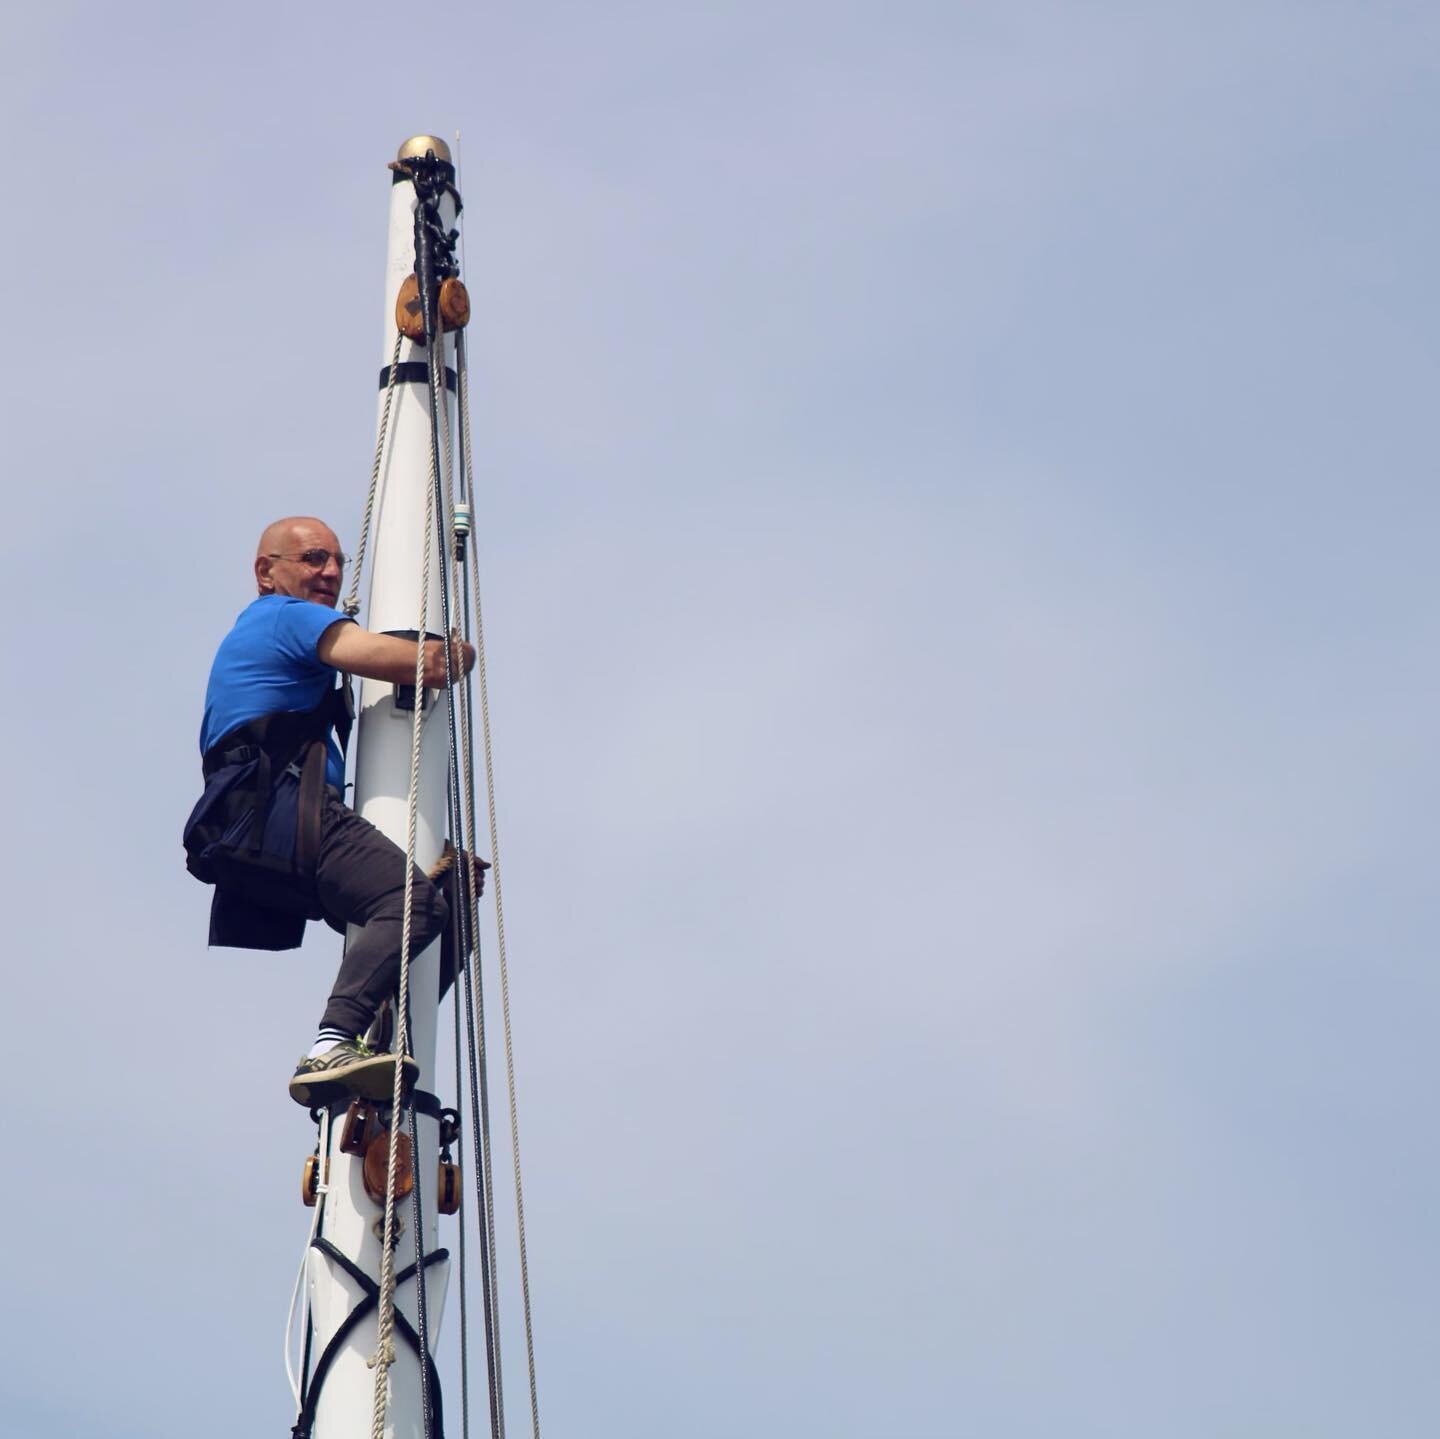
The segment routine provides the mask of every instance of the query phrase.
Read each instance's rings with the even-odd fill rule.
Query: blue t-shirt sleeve
[[[317,657],[316,648],[321,637],[334,625],[353,621],[322,605],[300,600],[280,607],[273,638],[278,652],[298,666],[306,667],[318,674],[334,674],[334,667],[325,664]]]

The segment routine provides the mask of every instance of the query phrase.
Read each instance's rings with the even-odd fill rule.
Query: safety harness
[[[204,791],[186,823],[183,839],[189,872],[203,882],[265,908],[321,918],[314,885],[325,799],[328,736],[333,727],[343,754],[353,722],[353,694],[347,678],[309,711],[268,713],[230,731],[203,756]]]

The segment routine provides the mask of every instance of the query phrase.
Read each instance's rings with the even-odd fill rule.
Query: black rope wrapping
[[[320,1356],[304,1393],[300,1413],[292,1430],[293,1439],[310,1439],[316,1412],[326,1376],[342,1346],[361,1321],[379,1306],[380,1285],[326,1238],[316,1237],[310,1245],[338,1265],[360,1286],[363,1296],[338,1327]],[[396,1329],[415,1352],[421,1363],[423,1376],[429,1377],[435,1398],[434,1416],[435,1420],[434,1439],[443,1439],[443,1417],[438,1376],[433,1358],[404,1314],[397,1307],[394,1317]],[[399,1272],[395,1278],[396,1287],[417,1275],[422,1266],[426,1269],[449,1258],[449,1250],[437,1249]],[[417,1278],[417,1295],[423,1295],[427,1286]]]

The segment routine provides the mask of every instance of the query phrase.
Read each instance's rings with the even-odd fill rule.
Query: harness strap
[[[246,849],[257,857],[264,849],[266,819],[274,786],[288,769],[296,768],[300,779],[294,854],[301,873],[311,873],[318,859],[328,764],[328,735],[333,728],[342,755],[347,747],[354,718],[353,690],[347,674],[311,710],[272,712],[234,728],[204,754],[202,768],[206,782],[224,767],[255,763],[255,775],[238,794],[233,819],[249,810],[252,816]]]
[[[245,745],[223,751],[216,745],[205,755],[202,767],[203,776],[207,780],[220,769],[228,766],[248,763],[262,752],[258,745]]]
[[[295,857],[297,868],[304,874],[312,874],[319,858],[320,838],[325,801],[326,777],[328,761],[327,747],[322,739],[309,744],[300,773]]]

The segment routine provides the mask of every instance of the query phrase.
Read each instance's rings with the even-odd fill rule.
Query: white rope
[[[416,660],[409,799],[407,819],[406,874],[395,1040],[395,1062],[382,1246],[377,1348],[369,1363],[376,1369],[371,1439],[384,1439],[389,1370],[395,1359],[393,1340],[395,1293],[394,1241],[395,1195],[399,1146],[397,1142],[401,1122],[404,1060],[408,1050],[408,1011],[419,779],[425,686],[424,675],[431,552],[431,533],[434,517],[434,449],[432,445],[422,538],[423,552]],[[424,1284],[423,1235],[417,1232],[415,1239],[417,1262],[416,1285]],[[418,1163],[418,1136],[411,1136],[412,1164]],[[423,1381],[427,1355],[419,1355]]]
[[[295,1347],[295,1334],[303,1335],[310,1313],[308,1286],[304,1282],[307,1276],[311,1247],[318,1232],[329,1188],[326,1178],[329,1166],[330,1111],[325,1107],[319,1125],[317,1191],[311,1225],[292,1294],[286,1329],[284,1354],[287,1375],[297,1407],[297,1419],[303,1404],[299,1359],[292,1365],[292,1351]]]
[[[378,430],[376,447],[365,507],[353,562],[351,585],[343,606],[343,612],[352,619],[360,612],[359,590],[387,438],[394,393],[397,381],[399,357],[404,334],[398,331],[392,353],[387,387]]]

